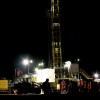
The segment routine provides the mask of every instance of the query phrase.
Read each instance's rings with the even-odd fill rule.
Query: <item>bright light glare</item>
[[[39,63],[39,66],[44,66],[44,65],[43,61],[42,63]]]
[[[24,59],[23,62],[23,63],[25,66],[29,64],[29,63],[28,59]]]
[[[70,61],[66,61],[68,62],[65,62],[64,68],[65,67],[69,68],[71,66],[71,62]]]
[[[77,61],[79,62],[80,60],[78,57]]]
[[[96,77],[94,78],[98,78],[99,75],[97,73],[93,75]]]
[[[35,68],[36,73],[38,70],[38,68]]]
[[[30,60],[30,63],[33,63],[33,60]]]

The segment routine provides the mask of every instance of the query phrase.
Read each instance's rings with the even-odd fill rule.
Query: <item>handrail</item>
[[[87,79],[92,79],[86,72],[86,71],[81,68],[80,69],[80,73]]]

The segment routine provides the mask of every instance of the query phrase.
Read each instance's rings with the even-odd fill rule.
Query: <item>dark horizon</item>
[[[40,1],[28,2],[17,2],[9,3],[11,2],[2,3],[1,16],[1,31],[0,29],[1,34],[0,38],[1,54],[1,64],[0,77],[4,76],[8,78],[12,78],[12,76],[14,69],[17,65],[16,58],[17,60],[20,55],[29,55],[34,59],[38,59],[38,61],[42,59],[46,62],[46,66],[48,62],[48,22],[47,11],[50,7],[48,0],[41,1],[41,0]],[[62,42],[62,56],[63,62],[70,60],[74,63],[74,59],[80,58],[80,67],[81,67],[86,70],[87,73],[91,74],[96,71],[100,71],[99,64],[99,54],[100,56],[99,49],[99,41],[100,43],[99,36],[99,32],[100,32],[98,23],[100,22],[99,18],[100,16],[98,13],[99,12],[98,5],[96,2],[79,2],[81,3],[73,2],[67,2],[66,0],[62,0],[61,2],[60,0],[60,15]]]

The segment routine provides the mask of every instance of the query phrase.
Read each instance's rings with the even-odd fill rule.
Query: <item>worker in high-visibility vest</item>
[[[88,88],[88,92],[90,92],[91,88],[91,82],[89,82],[87,88]]]
[[[61,82],[61,93],[67,92],[66,91],[66,84],[64,80]]]
[[[86,90],[86,81],[84,81],[84,87]]]

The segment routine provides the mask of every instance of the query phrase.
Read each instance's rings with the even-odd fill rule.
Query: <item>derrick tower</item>
[[[62,57],[61,42],[61,35],[60,26],[60,22],[59,7],[59,0],[51,0],[51,9],[49,10],[50,14],[50,28],[49,26],[50,30],[50,33],[51,31],[50,36],[50,42],[49,40],[50,44],[49,44],[50,46],[49,51],[50,49],[49,54],[50,52],[49,57],[49,66],[55,69],[55,73],[57,77],[57,78],[61,78],[62,76]]]

